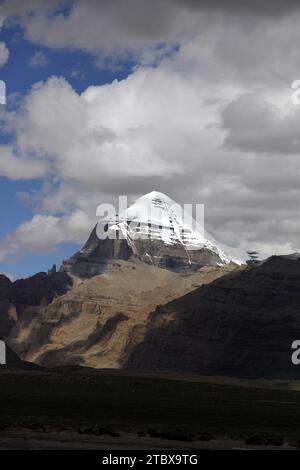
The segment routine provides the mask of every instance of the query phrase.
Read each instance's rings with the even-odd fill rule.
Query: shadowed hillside
[[[291,343],[300,336],[300,260],[281,257],[272,257],[262,265],[228,275],[198,289],[155,310],[149,318],[146,335],[143,342],[138,345],[127,362],[127,367],[200,374],[224,375],[242,377],[257,377],[272,378],[277,377],[300,378],[300,369],[291,363]]]

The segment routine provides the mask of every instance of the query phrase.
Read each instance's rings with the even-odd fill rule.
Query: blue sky
[[[121,80],[128,76],[134,63],[125,62],[119,63],[117,69],[99,69],[90,54],[80,51],[64,50],[55,50],[30,43],[24,38],[23,31],[18,25],[13,27],[6,27],[2,30],[0,39],[5,42],[10,52],[9,60],[0,70],[0,79],[5,81],[6,85],[7,101],[5,108],[10,110],[15,108],[15,93],[25,96],[35,82],[45,81],[53,75],[65,77],[75,90],[80,93],[91,85],[102,85],[111,82],[116,79]],[[10,234],[23,222],[31,219],[34,209],[28,200],[24,201],[20,195],[24,193],[33,193],[42,187],[43,181],[38,179],[16,181],[0,176],[0,237]],[[60,265],[62,260],[74,253],[80,245],[75,243],[61,243],[50,253],[19,253],[15,256],[11,256],[7,262],[0,263],[0,272],[11,274],[14,278],[26,277],[40,271],[45,271],[54,264]],[[32,66],[31,61],[36,53],[43,54],[47,63],[40,66]],[[0,145],[14,140],[6,135],[0,133]]]

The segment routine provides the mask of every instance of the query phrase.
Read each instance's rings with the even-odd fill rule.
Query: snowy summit
[[[157,191],[152,191],[139,198],[123,212],[119,214],[113,219],[106,220],[109,231],[120,232],[120,235],[127,240],[131,247],[134,249],[135,240],[142,239],[158,240],[169,246],[181,244],[187,252],[205,249],[218,255],[222,263],[234,262],[242,265],[244,261],[241,255],[237,250],[217,242],[209,233],[204,230],[204,220],[195,220],[190,213],[165,194]]]

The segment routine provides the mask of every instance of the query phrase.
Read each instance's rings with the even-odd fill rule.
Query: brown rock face
[[[149,317],[143,342],[139,343],[129,356],[126,367],[197,374],[222,375],[255,378],[300,378],[300,366],[293,365],[291,361],[291,344],[296,339],[300,339],[300,261],[278,257],[273,257],[262,265],[232,273],[198,289],[155,310]]]
[[[148,264],[153,265],[176,272],[193,272],[206,265],[218,265],[221,261],[220,257],[215,253],[207,249],[192,250],[188,252],[183,245],[179,244],[170,246],[159,240],[147,239],[137,239],[134,243],[134,248],[124,239],[108,239],[100,240],[97,235],[95,227],[86,243],[81,250],[63,263],[61,270],[83,279],[87,279],[99,274],[103,273],[111,262],[118,259],[122,260],[139,259]]]
[[[83,282],[64,295],[56,299],[48,306],[30,307],[23,312],[7,340],[11,346],[23,359],[47,366],[73,364],[80,364],[100,368],[107,367],[116,368],[123,367],[130,355],[144,339],[147,329],[149,313],[159,305],[170,301],[194,289],[205,282],[209,282],[237,268],[234,264],[223,267],[206,267],[188,276],[148,265],[138,260],[124,261],[119,260],[110,264],[104,273]]]
[[[79,278],[86,279],[103,273],[111,262],[118,259],[123,260],[129,260],[133,255],[132,249],[131,249],[126,240],[115,240],[109,239],[101,240],[97,237],[96,226],[91,233],[90,236],[82,249],[67,260],[63,262],[61,269],[62,272],[69,272],[73,275]]]

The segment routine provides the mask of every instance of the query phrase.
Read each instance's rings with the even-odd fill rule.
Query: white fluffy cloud
[[[46,171],[46,162],[37,160],[33,160],[29,158],[15,156],[11,147],[7,145],[0,145],[0,176],[4,176],[12,180],[37,178],[45,175]]]
[[[23,223],[12,233],[2,238],[0,245],[0,261],[6,261],[11,256],[15,257],[27,253],[39,253],[43,254],[48,253],[54,250],[56,245],[67,240],[77,243],[81,243],[82,239],[88,235],[89,231],[92,227],[93,220],[88,217],[87,214],[81,211],[76,211],[71,214],[63,218],[52,215],[37,214],[29,221]]]
[[[43,190],[34,197],[40,212],[3,241],[6,253],[18,251],[22,246],[28,249],[49,249],[56,243],[68,240],[83,240],[94,219],[95,210],[99,201],[112,201],[117,194],[139,195],[154,189],[165,192],[180,202],[205,202],[207,228],[214,231],[216,237],[225,243],[259,250],[266,254],[300,250],[298,235],[300,177],[298,125],[300,121],[300,109],[290,104],[290,85],[297,77],[300,50],[295,46],[299,41],[299,12],[282,14],[277,1],[272,15],[266,7],[261,17],[256,17],[258,3],[254,1],[250,16],[243,15],[242,7],[238,14],[230,15],[210,11],[206,1],[201,11],[191,0],[187,9],[180,0],[159,3],[155,10],[151,3],[123,1],[121,9],[114,6],[114,2],[77,2],[69,14],[49,15],[39,1],[31,2],[34,13],[29,15],[18,5],[27,36],[31,41],[57,48],[71,47],[86,50],[99,61],[108,57],[113,60],[129,52],[141,63],[126,79],[101,86],[90,86],[80,96],[63,77],[54,77],[35,85],[26,97],[20,110],[2,117],[4,128],[15,133],[14,145],[4,147],[0,159],[0,173],[12,178],[44,177]],[[38,232],[44,235],[42,241],[30,242]],[[129,3],[136,6],[135,15],[128,7]],[[231,0],[231,13],[237,3]],[[73,214],[80,214],[75,225]],[[158,43],[163,49],[159,56]],[[77,34],[84,29],[86,34]]]
[[[15,126],[17,150],[24,155],[35,155],[47,162],[53,172],[61,178],[95,185],[104,184],[109,177],[112,182],[121,177],[158,177],[162,175],[166,178],[183,171],[179,159],[167,154],[163,155],[156,147],[160,127],[166,115],[159,117],[159,110],[163,100],[168,104],[168,99],[174,100],[176,91],[167,90],[169,83],[165,83],[166,90],[156,90],[159,95],[155,97],[155,84],[147,72],[141,70],[123,82],[114,82],[111,86],[91,87],[79,96],[63,78],[53,77],[46,82],[35,85],[31,92],[26,98],[22,111],[14,116],[9,124]],[[188,108],[187,96],[181,93],[178,89],[178,96],[182,96],[182,111]],[[180,122],[175,115],[169,118],[172,122],[171,127],[180,127]]]

